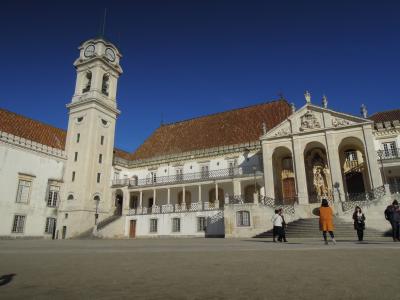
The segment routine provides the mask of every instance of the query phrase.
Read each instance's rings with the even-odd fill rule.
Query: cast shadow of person
[[[0,277],[0,286],[6,285],[12,281],[14,276],[17,274],[6,274],[1,276]]]

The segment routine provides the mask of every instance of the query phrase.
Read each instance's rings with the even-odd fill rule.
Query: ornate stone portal
[[[331,199],[332,197],[332,192],[330,172],[329,168],[327,164],[326,154],[324,150],[319,148],[314,148],[308,152],[305,159],[307,174],[307,182],[309,193],[309,199],[310,203],[315,203],[320,202],[322,198]]]

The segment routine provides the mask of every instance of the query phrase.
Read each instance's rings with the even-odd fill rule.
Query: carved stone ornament
[[[290,133],[290,132],[289,128],[282,128],[280,129],[274,134],[276,137],[289,135]]]
[[[321,126],[319,122],[317,117],[310,111],[307,111],[301,118],[301,122],[300,131],[303,131],[309,129],[316,129],[321,128]]]
[[[349,125],[351,124],[351,122],[345,119],[339,118],[337,117],[332,119],[332,126],[335,127],[339,127]]]

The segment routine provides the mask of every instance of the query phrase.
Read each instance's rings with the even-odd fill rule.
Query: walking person
[[[399,231],[400,223],[400,212],[399,205],[397,200],[394,200],[392,204],[387,207],[384,212],[386,220],[390,222],[392,229],[392,237],[394,242],[399,241],[400,241]]]
[[[280,234],[278,238],[278,241],[282,242],[283,239],[283,242],[288,242],[286,238],[286,230],[287,224],[284,218],[283,211],[283,210],[281,207],[279,210],[279,215],[281,216],[282,220],[282,228],[280,230]]]
[[[364,232],[365,228],[365,221],[366,219],[364,214],[359,206],[356,206],[355,210],[353,214],[354,225],[354,229],[357,231],[358,241],[363,241]]]
[[[333,243],[336,244],[336,239],[335,241],[333,230],[334,232],[333,219],[333,211],[329,205],[328,200],[326,199],[322,199],[321,204],[321,206],[319,210],[320,219],[319,220],[320,229],[323,233],[323,237],[326,245],[328,245],[327,234],[328,231],[329,233]]]
[[[273,225],[273,242],[276,243],[276,236],[280,235],[279,234],[279,226],[282,226],[282,224],[279,219],[280,215],[279,214],[279,209],[275,209],[274,214],[272,217],[271,221]]]

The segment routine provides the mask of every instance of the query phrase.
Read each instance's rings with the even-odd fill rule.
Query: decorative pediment
[[[299,129],[300,131],[304,131],[308,130],[317,129],[321,128],[321,123],[318,116],[313,112],[311,110],[307,110],[307,112],[303,115],[300,118],[301,122],[299,123],[301,124]]]
[[[355,116],[334,111],[327,108],[318,106],[311,104],[305,104],[303,107],[296,111],[284,121],[268,132],[261,139],[271,139],[290,136],[290,135],[303,134],[310,132],[319,131],[326,129],[339,129],[350,126],[361,125],[372,123],[370,120]]]

